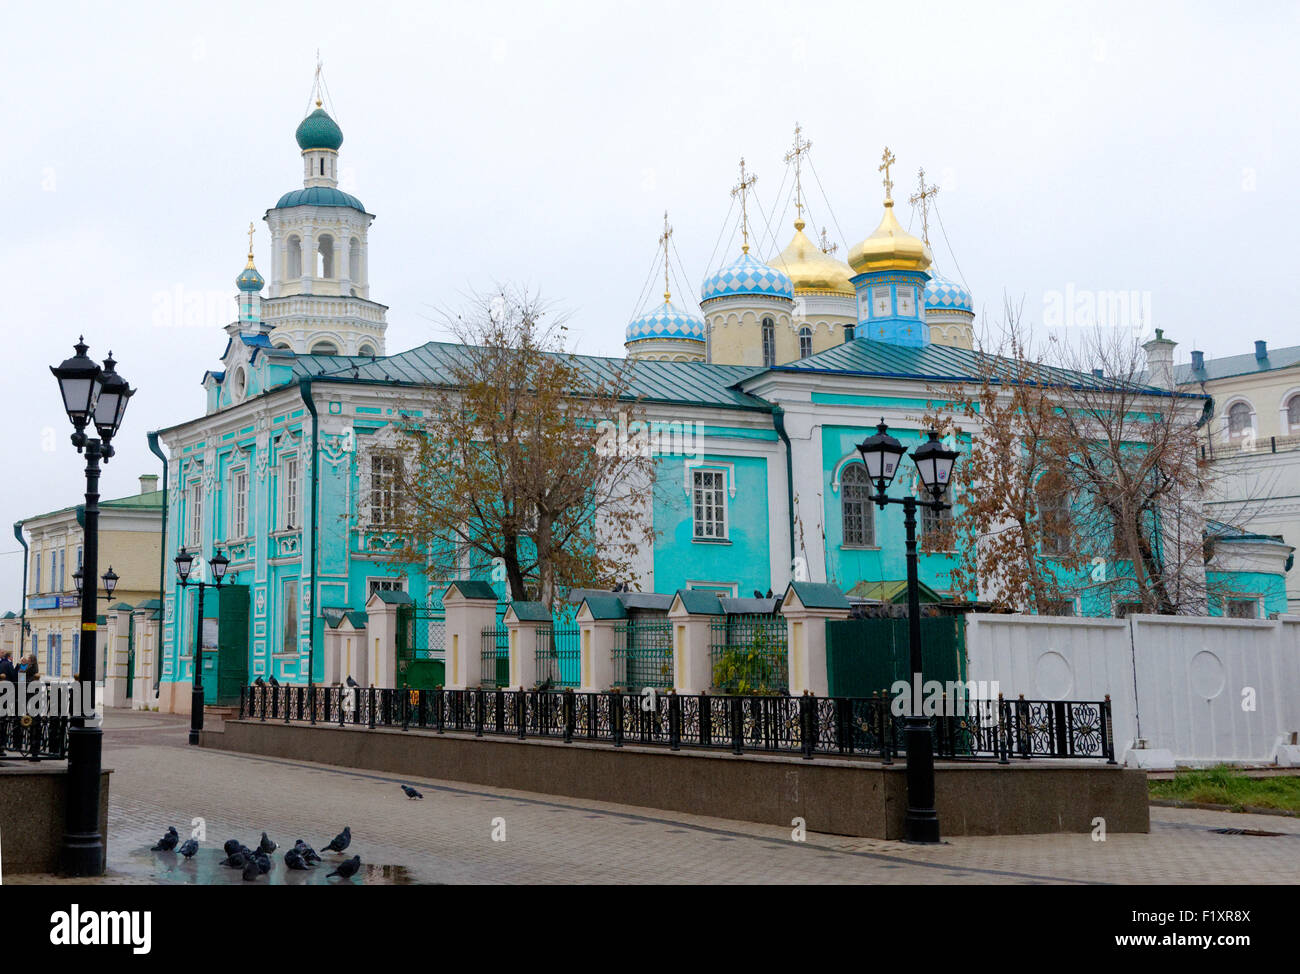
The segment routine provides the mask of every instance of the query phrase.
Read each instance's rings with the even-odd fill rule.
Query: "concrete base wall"
[[[827,758],[805,761],[797,756],[696,751],[539,740],[523,741],[458,734],[232,720],[220,732],[204,730],[203,746],[432,779],[461,782],[791,827],[797,816],[814,832],[893,839],[902,838],[907,789],[903,764],[884,766],[875,761]],[[1023,834],[1092,831],[1094,818],[1105,818],[1107,832],[1145,832],[1150,829],[1145,772],[1104,765],[1045,761],[1010,765],[939,763],[936,773],[937,807],[945,835]]]
[[[36,762],[29,764],[7,758],[0,766],[0,863],[5,873],[53,873],[59,870],[59,855],[65,827],[66,791],[66,765],[62,762]],[[99,827],[104,840],[107,860],[107,830],[110,770],[101,773]]]

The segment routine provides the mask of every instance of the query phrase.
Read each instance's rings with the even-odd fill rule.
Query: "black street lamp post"
[[[928,440],[910,454],[928,499],[909,496],[900,499],[887,497],[886,492],[906,451],[899,441],[888,434],[888,428],[882,419],[875,434],[857,446],[876,489],[870,500],[882,509],[889,504],[903,504],[905,525],[910,659],[912,688],[922,681],[922,651],[916,526],[918,507],[941,511],[952,506],[944,501],[957,453],[944,448],[933,430],[928,433]],[[904,725],[908,803],[905,819],[905,840],[913,842],[936,843],[941,840],[935,797],[933,736],[928,718],[917,712],[916,692],[914,688]]]
[[[218,551],[208,562],[214,579],[213,584],[200,580],[192,583],[188,579],[193,567],[194,556],[182,547],[175,561],[179,583],[183,589],[192,586],[197,586],[198,590],[195,620],[195,641],[193,667],[191,715],[191,724],[188,741],[190,745],[198,745],[203,727],[204,709],[204,690],[202,680],[202,636],[205,589],[210,586],[220,588],[230,561]]]
[[[75,355],[50,370],[59,383],[65,410],[75,430],[70,441],[86,457],[83,559],[84,577],[94,578],[97,573],[100,463],[113,457],[112,437],[118,432],[128,401],[134,392],[116,371],[111,352],[102,367],[86,356],[88,348],[79,337]],[[81,631],[83,644],[89,641],[89,652],[84,652],[80,667],[80,679],[89,689],[89,698],[83,700],[83,713],[72,717],[69,730],[65,827],[61,855],[63,873],[76,877],[102,875],[105,866],[103,837],[99,830],[100,784],[102,765],[102,730],[93,719],[96,712],[97,616],[98,598],[81,598]],[[93,423],[97,437],[87,437],[86,430]],[[93,717],[87,726],[86,715]]]

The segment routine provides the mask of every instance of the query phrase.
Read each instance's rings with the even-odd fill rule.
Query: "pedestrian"
[[[12,660],[12,650],[0,650],[0,682],[6,681],[17,682],[17,672]]]
[[[22,659],[18,671],[18,677],[25,680],[30,683],[35,682],[40,679],[40,674],[37,659],[34,653]]]

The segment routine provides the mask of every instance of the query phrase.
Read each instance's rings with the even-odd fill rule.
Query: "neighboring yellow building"
[[[84,549],[83,504],[24,519],[17,526],[25,536],[27,552],[25,615],[8,616],[0,624],[0,647],[14,648],[14,659],[36,653],[41,674],[46,678],[71,679],[79,670],[81,604],[72,574],[81,566]],[[140,476],[141,493],[123,498],[100,501],[98,576],[112,568],[120,578],[112,600],[104,600],[101,578],[84,581],[87,593],[93,589],[100,597],[99,617],[102,623],[109,608],[123,603],[134,606],[159,598],[163,499],[156,474]],[[106,669],[102,641],[96,673],[101,681]]]
[[[1210,517],[1256,534],[1278,536],[1293,547],[1300,547],[1300,345],[1270,350],[1264,341],[1256,341],[1254,352],[1208,360],[1201,351],[1191,351],[1191,362],[1174,368],[1175,381],[1182,388],[1212,395],[1215,414],[1205,426],[1204,456],[1213,461],[1214,495],[1207,508]],[[1300,612],[1300,572],[1290,571],[1286,582],[1289,611]]]

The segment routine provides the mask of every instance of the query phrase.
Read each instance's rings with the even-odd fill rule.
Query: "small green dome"
[[[247,266],[236,279],[237,287],[242,292],[260,292],[265,283],[264,279],[254,266],[252,255],[250,254]]]
[[[339,126],[322,108],[318,108],[301,121],[296,130],[295,136],[301,150],[322,149],[338,150],[343,140],[343,134]]]

